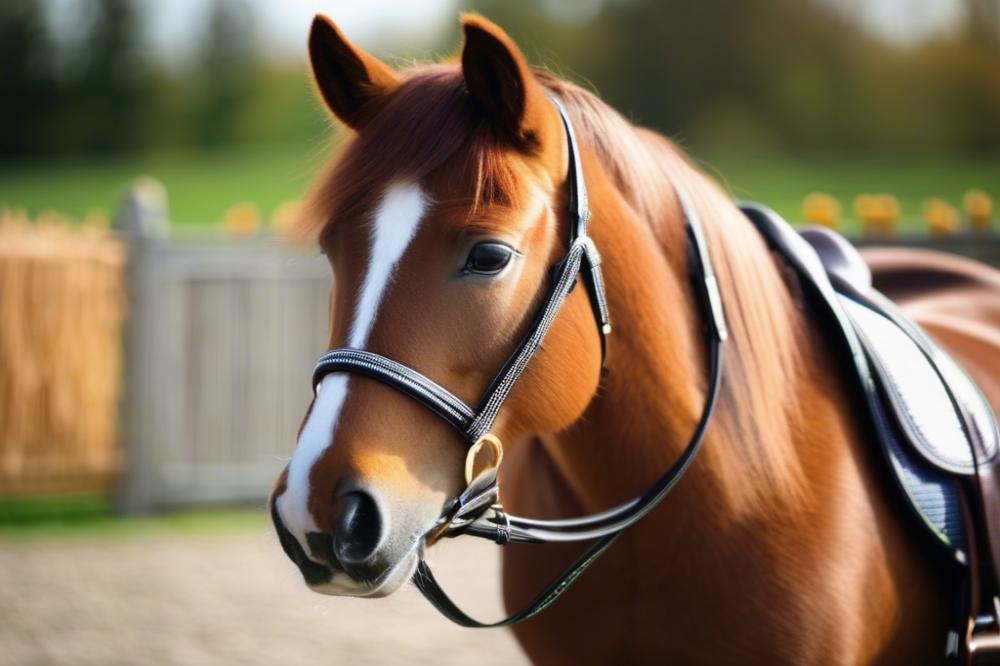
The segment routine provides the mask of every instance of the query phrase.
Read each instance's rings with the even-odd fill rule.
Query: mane
[[[797,391],[805,379],[795,374],[813,366],[805,360],[814,339],[803,316],[800,287],[792,271],[775,261],[760,235],[719,186],[677,155],[673,180],[687,189],[702,217],[723,300],[730,337],[727,342],[726,374],[720,397],[720,437],[726,455],[743,462],[725,482],[736,505],[765,500],[770,496],[801,498],[805,492],[805,476],[800,461],[807,452],[786,450],[780,443],[800,441],[803,433],[791,432],[789,424],[800,423],[808,398]],[[813,377],[818,386],[825,379]]]
[[[674,144],[654,132],[633,125],[595,95],[546,71],[535,71],[540,83],[561,98],[570,113],[581,144],[595,152],[613,183],[639,217],[654,228],[681,279],[687,280],[684,239],[674,187],[683,187],[702,216],[730,327],[726,374],[713,436],[726,448],[715,461],[715,467],[733,469],[724,489],[734,503],[746,503],[776,489],[799,496],[803,477],[797,456],[772,444],[792,440],[788,425],[801,407],[794,369],[801,367],[800,349],[808,338],[803,318],[790,315],[797,310],[785,281],[757,233],[715,182],[697,170]],[[401,72],[404,81],[367,128],[346,144],[338,158],[308,195],[306,210],[312,234],[327,235],[368,207],[378,184],[392,178],[445,178],[473,195],[464,203],[472,215],[483,204],[518,205],[514,171],[509,162],[509,150],[498,140],[467,96],[460,66],[446,63],[418,66]]]

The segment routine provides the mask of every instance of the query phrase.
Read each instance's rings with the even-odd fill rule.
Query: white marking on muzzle
[[[420,188],[414,184],[395,184],[388,188],[375,213],[371,228],[371,247],[368,267],[356,305],[347,341],[349,347],[364,348],[377,316],[379,308],[398,263],[415,234],[426,208],[426,200]],[[277,500],[277,509],[284,524],[298,540],[308,555],[309,549],[305,540],[305,533],[319,530],[307,506],[311,491],[309,475],[315,463],[332,443],[348,389],[348,374],[336,373],[325,376],[321,383],[311,411],[299,438],[296,450],[289,464],[286,490]]]

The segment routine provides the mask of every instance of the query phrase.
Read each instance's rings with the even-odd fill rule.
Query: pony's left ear
[[[377,111],[398,85],[398,77],[392,69],[350,42],[330,19],[322,15],[315,15],[309,38],[309,54],[315,82],[325,102],[334,115],[351,128],[359,131]]]
[[[524,148],[532,147],[539,139],[538,132],[545,122],[545,112],[551,112],[551,104],[521,52],[506,33],[493,23],[476,14],[466,14],[461,17],[465,38],[461,57],[462,69],[467,88],[472,98],[501,136]]]

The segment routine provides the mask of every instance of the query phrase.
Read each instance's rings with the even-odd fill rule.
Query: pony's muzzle
[[[356,582],[367,583],[379,578],[385,568],[390,564],[388,554],[380,552],[383,541],[385,521],[378,504],[371,494],[362,490],[352,490],[342,494],[336,501],[332,523],[333,531],[315,531],[304,534],[306,549],[283,524],[279,512],[272,506],[272,518],[282,546],[288,556],[301,570],[308,584],[328,582],[334,573],[345,573]]]

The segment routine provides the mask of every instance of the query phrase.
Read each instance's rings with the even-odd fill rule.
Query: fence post
[[[153,274],[151,258],[169,235],[169,221],[166,191],[162,184],[151,178],[143,178],[136,181],[122,199],[114,224],[129,245],[126,275],[128,306],[124,337],[124,388],[122,408],[122,433],[123,469],[113,501],[115,511],[121,513],[147,512],[155,508],[158,479],[155,445],[155,401],[157,397],[152,384],[156,378],[150,370],[151,360],[148,354],[155,353],[156,317],[159,300],[157,276]]]

